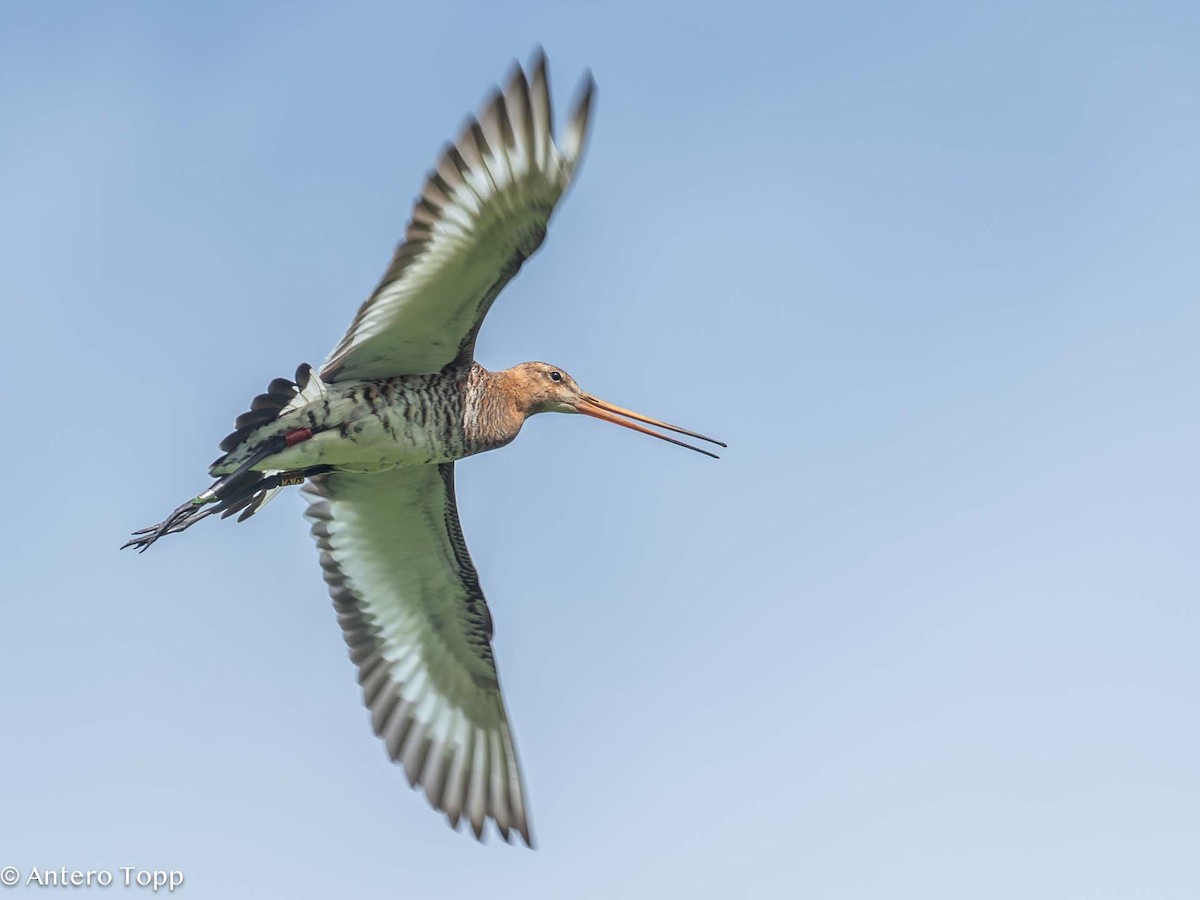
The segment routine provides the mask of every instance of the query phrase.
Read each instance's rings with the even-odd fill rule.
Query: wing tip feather
[[[576,98],[566,133],[563,139],[562,153],[568,168],[568,177],[577,165],[585,148],[590,131],[592,111],[597,89],[595,80],[589,68],[585,73],[576,92]]]

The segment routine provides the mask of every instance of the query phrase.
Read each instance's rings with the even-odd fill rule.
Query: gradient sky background
[[[439,4],[5,4],[0,11],[0,294],[5,301],[4,588],[0,611],[0,866],[182,868],[195,898],[455,897],[1192,898],[1200,895],[1200,555],[1197,551],[1200,7],[1193,3]],[[294,492],[245,525],[209,522],[138,557],[116,547],[206,485],[205,468],[233,418],[270,378],[323,359],[383,270],[426,168],[491,84],[540,40],[548,52],[560,111],[589,65],[600,87],[591,151],[542,251],[498,302],[477,348],[489,367],[547,358],[604,398],[723,437],[731,447],[719,463],[579,417],[540,416],[513,446],[459,466],[460,513],[497,622],[496,651],[530,791],[537,852],[453,834],[387,760],[369,725]]]

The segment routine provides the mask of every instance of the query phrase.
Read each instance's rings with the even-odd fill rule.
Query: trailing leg
[[[270,473],[257,472],[248,469],[222,478],[200,495],[181,505],[160,523],[134,532],[132,539],[121,548],[135,547],[142,552],[162,536],[183,531],[205,518],[219,512],[223,518],[240,512],[238,522],[251,516],[283,487],[302,483],[308,477],[327,473],[332,470],[330,466],[315,466],[304,470]]]

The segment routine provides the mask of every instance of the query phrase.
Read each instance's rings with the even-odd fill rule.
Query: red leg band
[[[307,440],[311,438],[313,433],[309,428],[301,428],[286,433],[285,438],[286,446],[290,447]]]

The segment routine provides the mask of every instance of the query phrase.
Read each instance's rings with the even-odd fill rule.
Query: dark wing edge
[[[432,807],[444,813],[455,830],[465,818],[480,841],[489,817],[506,843],[514,830],[528,846],[533,846],[521,772],[506,713],[491,648],[492,621],[461,531],[455,501],[453,463],[365,475],[337,473],[311,478],[305,487],[311,531],[318,544],[322,567],[376,733],[384,742],[390,759],[402,766],[411,785],[423,788]]]
[[[546,57],[539,47],[531,63],[529,76],[515,63],[503,92],[496,88],[477,118],[468,118],[455,142],[446,146],[413,207],[407,231],[379,285],[359,309],[347,333],[331,353],[320,372],[326,382],[436,372],[453,362],[471,358],[477,330],[496,296],[543,241],[551,214],[571,181],[586,146],[595,88],[590,72],[584,76],[581,93],[560,146],[555,143]]]

